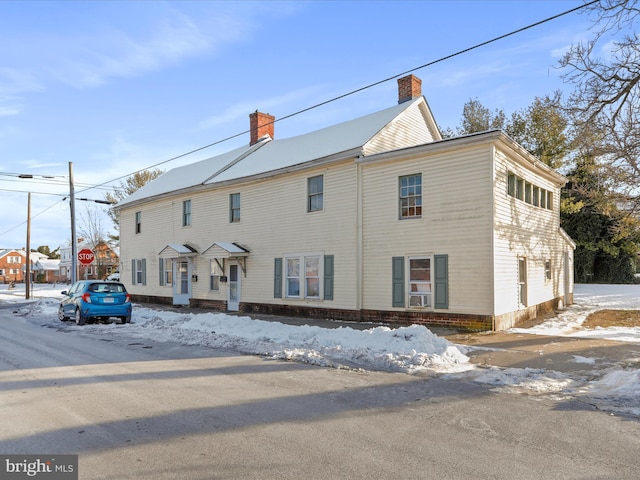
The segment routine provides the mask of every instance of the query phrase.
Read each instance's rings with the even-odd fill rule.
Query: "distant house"
[[[56,259],[40,258],[33,264],[32,269],[35,275],[35,282],[40,283],[57,283],[65,281],[60,276],[60,267],[59,269],[60,260]]]
[[[560,229],[559,198],[565,178],[545,165],[499,130],[443,139],[422,92],[420,79],[412,75],[398,80],[398,105],[360,118],[292,138],[274,140],[274,117],[257,111],[250,115],[251,140],[248,146],[166,172],[115,206],[120,216],[121,277],[136,300],[208,307],[213,309],[367,321],[435,324],[475,329],[505,329],[545,312],[573,302],[573,241]]]
[[[76,280],[87,279],[104,279],[109,275],[119,269],[119,264],[120,260],[117,250],[104,241],[100,241],[96,244],[92,244],[79,238],[76,252],[86,248],[93,251],[95,259],[91,265],[85,266],[76,261],[77,270],[76,275]],[[60,281],[69,282],[72,277],[71,273],[72,269],[72,249],[70,245],[60,248],[60,258],[59,271]]]
[[[22,249],[4,249],[0,251],[0,282],[5,284],[14,282],[15,283],[20,283],[24,281],[24,275],[26,264],[26,251]]]

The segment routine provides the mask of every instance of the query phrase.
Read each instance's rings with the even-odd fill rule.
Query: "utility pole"
[[[77,244],[76,237],[75,214],[74,180],[73,179],[73,166],[72,162],[69,162],[69,174],[70,196],[71,233],[71,276],[72,284],[76,282],[77,278]]]
[[[28,192],[27,226],[26,249],[26,257],[25,280],[25,299],[30,300],[30,282],[31,278],[30,251],[30,235],[31,213],[31,192]]]

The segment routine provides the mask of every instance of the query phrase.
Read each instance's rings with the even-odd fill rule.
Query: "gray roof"
[[[21,249],[3,249],[5,250],[0,250],[0,258],[1,258],[11,253],[16,253],[24,257],[26,257],[26,251]]]
[[[220,155],[170,170],[121,201],[116,208],[136,201],[202,185],[210,185],[279,171],[288,168],[347,152],[354,154],[360,150],[384,128],[402,113],[418,102],[426,103],[422,96],[378,112],[309,133],[290,138],[273,140],[268,136],[252,146],[245,146]]]

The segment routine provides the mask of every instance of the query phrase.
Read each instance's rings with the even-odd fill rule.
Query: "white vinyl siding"
[[[354,185],[356,181],[356,167],[352,159],[328,168],[320,168],[280,175],[266,180],[242,183],[242,222],[229,224],[230,195],[238,192],[238,184],[186,195],[158,199],[144,207],[145,225],[144,234],[123,238],[128,247],[121,252],[121,259],[124,264],[126,279],[131,278],[130,263],[132,258],[146,258],[149,271],[158,272],[158,253],[170,243],[187,244],[201,253],[215,241],[236,241],[251,252],[246,258],[246,274],[240,270],[242,285],[241,301],[277,304],[290,304],[283,289],[282,298],[274,298],[273,276],[274,258],[282,258],[293,252],[309,252],[327,259],[329,253],[335,260],[331,308],[351,309],[357,304],[358,282],[354,280],[357,259],[355,242],[357,210],[354,206]],[[220,291],[210,291],[210,280],[205,280],[210,274],[210,258],[198,255],[194,260],[194,274],[202,280],[192,283],[192,298],[225,300],[229,283],[219,282]],[[319,175],[324,177],[324,213],[320,215],[309,215],[306,207],[307,179]],[[181,227],[182,201],[191,199],[193,212],[198,212],[198,218],[188,230]],[[137,285],[132,285],[131,294],[166,296],[167,292],[155,282],[149,282],[145,289]],[[301,304],[317,305],[319,300],[325,300],[326,291],[321,287],[320,298],[301,298],[295,301]],[[121,222],[133,221],[134,208],[121,210]],[[274,205],[287,205],[286,216],[274,210]]]
[[[363,284],[363,308],[375,310],[389,310],[392,305],[392,264],[389,259],[396,257],[420,257],[427,253],[448,255],[448,310],[462,313],[490,315],[492,306],[491,264],[492,228],[492,167],[491,150],[488,145],[459,151],[454,156],[445,152],[408,158],[362,165],[363,219]],[[398,219],[398,178],[420,172],[422,177],[423,205],[422,218],[408,221]]]
[[[539,173],[529,165],[508,157],[502,149],[496,150],[495,180],[496,187],[495,202],[494,267],[495,276],[494,309],[497,316],[531,307],[562,295],[564,291],[564,252],[567,246],[560,234],[559,210],[552,198],[559,197],[559,188],[548,177]],[[538,206],[533,198],[530,204],[510,194],[510,185],[512,176],[522,180],[523,185],[527,182],[539,189]],[[526,297],[522,297],[522,279],[519,275],[520,259],[526,259]]]
[[[198,186],[119,209],[122,225],[134,225],[136,210],[144,214],[145,228],[137,235],[132,228],[122,229],[122,278],[129,280],[137,268],[131,261],[144,258],[151,272],[159,272],[158,253],[169,244],[186,244],[198,252],[190,258],[192,299],[226,300],[229,283],[218,282],[219,290],[211,290],[211,257],[201,254],[214,242],[237,242],[251,253],[237,260],[242,283],[241,302],[370,311],[409,310],[409,288],[414,285],[418,296],[429,290],[424,283],[410,282],[408,258],[431,258],[431,298],[421,297],[421,302],[432,304],[428,309],[446,308],[449,313],[494,316],[521,311],[518,287],[518,257],[527,258],[527,303],[531,309],[562,294],[563,254],[570,255],[570,241],[559,234],[559,201],[561,177],[554,175],[498,134],[480,134],[471,138],[454,139],[372,156],[370,152],[420,140],[425,143],[429,128],[407,133],[406,141],[386,134],[403,132],[398,123],[417,121],[419,109],[414,116],[391,124],[355,158],[336,160],[319,159],[318,164],[301,165],[242,180]],[[422,216],[404,222],[399,215],[399,178],[420,174]],[[308,178],[323,177],[323,213],[308,214]],[[403,305],[393,304],[393,260],[404,259]],[[130,293],[166,297],[168,290],[154,281],[143,288],[135,279]],[[230,223],[230,196],[242,190],[242,222]],[[198,219],[187,229],[182,228],[182,202],[190,200]],[[447,266],[442,297],[438,306],[437,259]],[[298,269],[287,276],[287,259],[299,257]],[[318,257],[319,273],[313,261],[307,266],[305,257]],[[220,273],[228,275],[230,258],[220,258],[227,270]],[[325,289],[328,280],[332,286],[329,303]],[[331,265],[331,277],[327,280],[327,265]],[[545,261],[551,264],[549,280]],[[297,290],[297,297],[286,296]],[[275,275],[274,266],[283,272]]]

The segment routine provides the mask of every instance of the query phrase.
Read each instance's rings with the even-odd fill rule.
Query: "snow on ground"
[[[631,342],[640,342],[640,327],[617,327],[589,329],[582,328],[582,324],[590,314],[598,310],[611,309],[640,310],[640,285],[615,285],[579,284],[575,286],[574,299],[575,304],[561,312],[557,316],[546,321],[539,325],[526,329],[514,328],[509,332],[518,333],[580,337],[588,337]]]
[[[362,330],[347,327],[327,328],[306,325],[297,326],[221,313],[197,313],[152,309],[136,303],[132,323],[128,325],[103,324],[79,326],[85,334],[106,333],[160,341],[175,341],[192,345],[201,345],[337,368],[354,368],[411,373],[434,372],[459,375],[507,392],[527,392],[533,394],[548,394],[580,399],[607,411],[640,416],[640,369],[617,367],[607,370],[594,370],[589,379],[544,369],[519,368],[477,367],[470,363],[464,347],[455,345],[424,327],[416,325],[396,328],[378,327]],[[640,309],[640,285],[575,285],[574,304],[538,326],[527,329],[510,329],[512,333],[588,337],[640,343],[640,328],[583,329],[581,325],[591,312],[601,309]],[[19,314],[38,322],[60,326],[57,316],[60,292],[68,286],[35,285],[32,291],[33,300],[25,300],[24,286],[19,285],[10,291],[6,285],[0,285],[0,303],[15,303]],[[595,359],[575,355],[575,362],[589,366],[595,364]]]
[[[298,326],[221,313],[196,313],[154,309],[135,304],[131,323],[124,328],[116,323],[85,325],[82,331],[88,333],[108,332],[115,335],[120,334],[141,338],[151,338],[156,341],[177,341],[187,344],[202,345],[283,359],[295,360],[323,366],[357,368],[414,373],[427,370],[431,371],[454,372],[473,368],[467,356],[449,341],[439,337],[423,326],[414,325],[400,328],[377,327],[364,330],[342,327],[331,329],[308,325]],[[34,299],[20,309],[20,314],[38,319],[39,323],[44,318],[59,327],[60,321],[56,318],[61,293],[68,286],[52,287],[36,285],[32,295]],[[18,286],[11,291],[0,287],[0,302],[25,302],[25,291]]]

